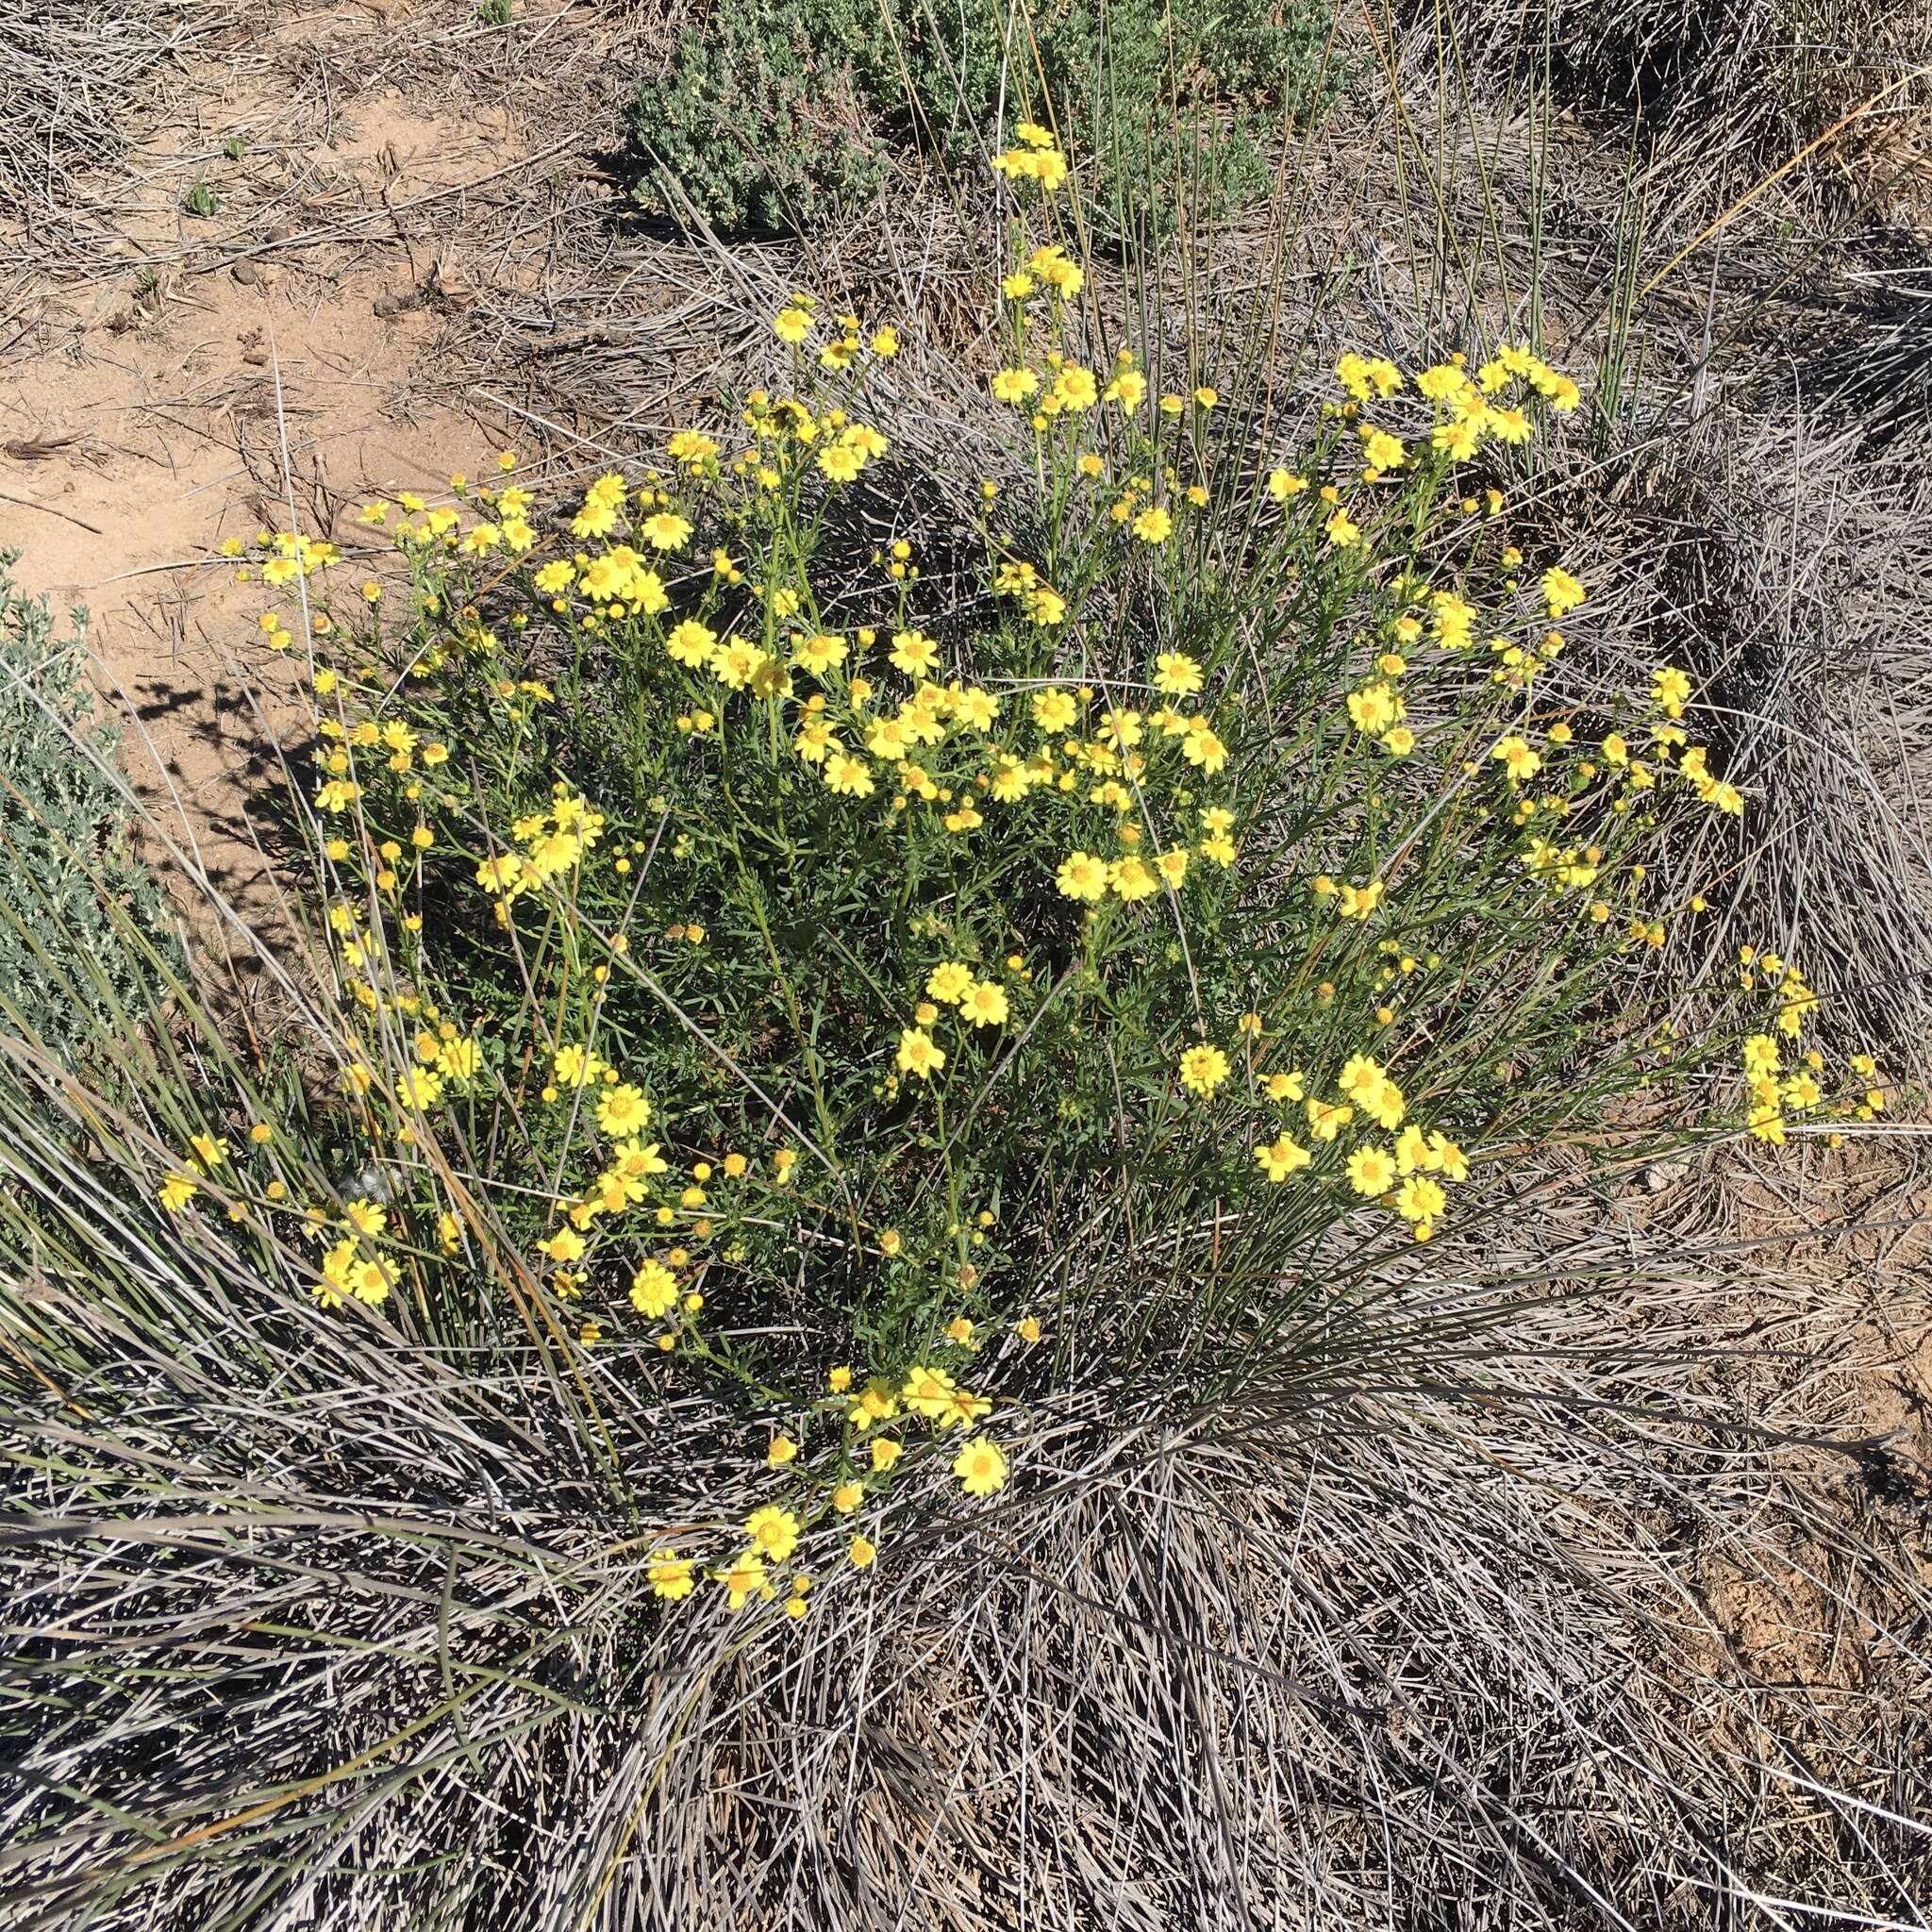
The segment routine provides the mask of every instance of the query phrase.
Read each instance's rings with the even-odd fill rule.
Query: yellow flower
[[[1446,1207],[1446,1197],[1440,1184],[1422,1174],[1415,1174],[1403,1180],[1397,1190],[1395,1203],[1397,1211],[1411,1224],[1431,1224]]]
[[[1084,283],[1084,272],[1066,256],[1064,249],[1058,244],[1048,244],[1035,250],[1028,261],[1029,270],[1063,298],[1070,299],[1078,294]]]
[[[1070,364],[1061,369],[1057,378],[1053,393],[1063,408],[1076,412],[1094,407],[1099,398],[1099,385],[1093,374],[1082,366]]]
[[[1137,513],[1132,522],[1132,532],[1135,537],[1151,545],[1157,545],[1166,541],[1173,531],[1173,519],[1166,509],[1158,506],[1151,506]]]
[[[692,526],[689,521],[680,515],[668,511],[659,511],[645,519],[638,527],[638,533],[655,549],[669,552],[682,548],[691,536]]]
[[[1210,1096],[1226,1079],[1230,1070],[1227,1056],[1220,1047],[1210,1044],[1197,1044],[1185,1049],[1180,1057],[1178,1068],[1179,1080],[1186,1090],[1203,1098]]]
[[[974,982],[971,967],[961,962],[945,962],[935,968],[928,976],[925,989],[928,995],[934,1000],[948,1004],[958,1004]]]
[[[1585,588],[1577,578],[1559,567],[1553,567],[1542,575],[1541,585],[1549,616],[1555,620],[1586,601]]]
[[[1340,358],[1336,365],[1336,374],[1345,391],[1357,401],[1365,402],[1376,394],[1385,399],[1402,387],[1402,378],[1395,366],[1385,358],[1365,359],[1349,351]]]
[[[553,1076],[561,1085],[580,1088],[595,1082],[605,1070],[605,1064],[599,1057],[580,1044],[570,1043],[558,1048],[553,1057]]]
[[[1051,734],[1063,732],[1072,727],[1078,714],[1076,702],[1070,693],[1056,688],[1049,688],[1034,694],[1031,707],[1035,724],[1044,732]]]
[[[686,619],[675,625],[666,636],[666,649],[675,661],[691,668],[699,668],[711,659],[717,642],[716,634],[706,625],[696,619]]]
[[[728,1607],[734,1611],[742,1607],[752,1595],[761,1593],[768,1586],[764,1560],[756,1550],[741,1554],[724,1571],[714,1573],[715,1579],[726,1589]]]
[[[1401,1124],[1406,1108],[1406,1100],[1399,1086],[1371,1059],[1357,1055],[1346,1063],[1337,1084],[1360,1111],[1391,1132]]]
[[[395,1271],[387,1262],[362,1255],[353,1235],[336,1243],[324,1257],[321,1270],[322,1280],[313,1287],[317,1299],[326,1307],[340,1307],[344,1299],[353,1298],[374,1307],[385,1300],[395,1278]]]
[[[1191,721],[1181,742],[1182,757],[1210,776],[1218,774],[1226,763],[1227,754],[1224,741],[1200,718]]]
[[[1346,1168],[1347,1177],[1357,1192],[1368,1197],[1380,1196],[1395,1183],[1397,1176],[1396,1163],[1388,1149],[1369,1144],[1357,1148],[1350,1157]]]
[[[907,1028],[902,1030],[897,1054],[897,1065],[900,1072],[921,1079],[927,1079],[944,1066],[947,1057],[924,1028]]]
[[[459,1037],[440,1042],[436,1057],[436,1064],[446,1078],[460,1082],[475,1077],[482,1068],[482,1054],[479,1042],[472,1037]]]
[[[634,1274],[629,1297],[635,1311],[650,1320],[660,1320],[675,1306],[677,1295],[675,1275],[662,1262],[647,1258]]]
[[[908,677],[928,676],[939,662],[939,647],[936,641],[916,630],[894,632],[889,654],[890,661]]]
[[[789,344],[795,345],[802,343],[809,334],[812,326],[812,318],[806,309],[795,305],[789,305],[778,312],[773,320],[773,331],[779,339]]]
[[[1364,456],[1369,466],[1383,472],[1398,469],[1405,459],[1405,448],[1400,439],[1383,429],[1363,430]]]
[[[1106,861],[1083,850],[1075,850],[1063,860],[1057,873],[1057,885],[1064,896],[1076,901],[1093,903],[1104,897],[1108,882],[1108,868]]]
[[[824,770],[825,783],[836,793],[858,797],[869,796],[875,789],[870,769],[863,760],[843,753],[834,753],[827,757]]]
[[[992,165],[995,170],[1010,179],[1034,179],[1045,193],[1052,193],[1064,185],[1070,172],[1066,156],[1058,149],[1050,147],[1011,150],[993,157]]]
[[[941,1426],[970,1425],[991,1412],[991,1403],[988,1398],[973,1394],[963,1389],[956,1389],[949,1398],[939,1419]]]
[[[795,1460],[799,1453],[799,1444],[787,1435],[781,1434],[773,1440],[767,1451],[765,1459],[767,1467],[774,1470],[782,1468]]]
[[[1388,1080],[1388,1074],[1376,1060],[1365,1055],[1354,1055],[1345,1061],[1337,1078],[1337,1085],[1341,1092],[1354,1100],[1367,1104]]]
[[[1024,368],[1006,368],[995,373],[991,383],[991,393],[997,400],[1016,404],[1023,403],[1040,388],[1037,373]]]
[[[408,1069],[399,1076],[394,1090],[403,1106],[418,1110],[425,1110],[435,1105],[441,1097],[443,1087],[441,1075],[427,1066]]]
[[[586,1244],[581,1235],[572,1228],[562,1228],[539,1244],[540,1252],[560,1266],[567,1266],[581,1258],[586,1250]]]
[[[1358,730],[1371,737],[1378,737],[1391,728],[1401,714],[1402,700],[1391,685],[1385,680],[1377,680],[1348,693],[1347,708],[1351,721]]]
[[[861,1569],[871,1568],[876,1554],[876,1546],[863,1536],[853,1539],[848,1548],[848,1555],[853,1566]]]
[[[1512,782],[1521,784],[1535,776],[1542,766],[1542,759],[1521,736],[1511,734],[1502,739],[1492,747],[1491,756],[1504,764]]]
[[[859,1391],[847,1412],[847,1421],[861,1433],[871,1425],[890,1420],[899,1412],[898,1391],[884,1379],[874,1376]]]
[[[992,1493],[1006,1483],[1008,1472],[1007,1458],[997,1444],[984,1438],[973,1438],[963,1445],[952,1465],[953,1472],[960,1480],[963,1491],[970,1496],[984,1496]]]
[[[958,1388],[952,1377],[943,1371],[925,1365],[916,1364],[908,1371],[901,1392],[907,1408],[929,1421],[941,1421],[948,1416]]]
[[[1283,1133],[1273,1142],[1257,1146],[1255,1151],[1256,1158],[1270,1183],[1278,1183],[1286,1180],[1293,1174],[1310,1163],[1312,1157],[1310,1151]]]
[[[799,1519],[792,1512],[777,1506],[766,1506],[755,1511],[745,1520],[745,1531],[760,1554],[774,1562],[783,1562],[796,1547],[800,1531]]]
[[[1653,673],[1651,696],[1671,719],[1680,718],[1690,692],[1690,679],[1683,671],[1665,665]]]
[[[165,1174],[159,1190],[159,1199],[164,1208],[171,1213],[180,1213],[199,1191],[199,1180],[193,1174],[182,1170]]]
[[[951,706],[954,718],[962,728],[986,731],[997,721],[1001,701],[989,691],[976,688],[958,690],[956,685],[951,695]]]
[[[344,1208],[344,1222],[361,1234],[374,1237],[382,1233],[387,1224],[387,1210],[373,1201],[359,1197],[347,1203]]]
[[[690,428],[673,433],[667,443],[667,453],[674,460],[695,469],[719,453],[719,445],[710,438]],[[507,504],[511,493],[507,491],[501,501]]]
[[[1157,656],[1155,683],[1158,690],[1169,695],[1182,696],[1200,691],[1203,684],[1202,668],[1195,658],[1183,653],[1170,652]]]
[[[1507,444],[1520,444],[1527,442],[1531,434],[1531,426],[1528,417],[1521,408],[1506,407],[1491,407],[1482,419],[1484,425],[1496,440]],[[1552,616],[1560,614],[1553,599],[1550,607]],[[1573,602],[1581,602],[1580,586],[1579,592]]]
[[[743,639],[733,639],[713,656],[710,668],[722,683],[731,690],[760,689],[762,679],[774,661],[766,651]]]
[[[694,1588],[693,1565],[689,1558],[680,1557],[675,1548],[665,1548],[653,1552],[648,1563],[647,1577],[656,1597],[669,1601],[677,1601],[689,1596]]]
[[[640,1089],[628,1082],[608,1087],[599,1096],[596,1110],[598,1124],[613,1139],[634,1137],[650,1123],[653,1111],[650,1104]]]
[[[1008,1017],[1008,1000],[1005,989],[991,981],[974,981],[959,999],[961,1016],[974,1026],[1003,1024]]]

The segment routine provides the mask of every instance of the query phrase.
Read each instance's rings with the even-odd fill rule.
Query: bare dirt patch
[[[516,371],[493,365],[488,336],[450,325],[483,295],[526,298],[542,251],[518,242],[544,227],[559,176],[597,172],[580,154],[612,133],[611,38],[638,23],[570,4],[491,33],[468,8],[340,5],[309,9],[249,8],[216,48],[169,62],[131,149],[115,168],[70,183],[75,228],[26,261],[0,342],[0,545],[22,550],[19,580],[65,607],[85,607],[99,684],[126,710],[127,759],[161,825],[248,912],[263,914],[270,899],[249,806],[279,774],[278,669],[259,648],[256,600],[216,551],[224,539],[294,525],[333,537],[352,558],[372,546],[344,511],[375,491],[447,495],[450,478],[512,443],[540,470],[551,440],[542,424],[485,398],[521,385]]]

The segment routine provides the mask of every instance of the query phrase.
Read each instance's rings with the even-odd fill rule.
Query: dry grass
[[[1087,1392],[1023,1396],[1008,1425],[1033,1477],[995,1512],[962,1519],[939,1481],[920,1496],[879,1586],[827,1576],[805,1626],[685,1621],[660,1644],[632,1539],[637,1519],[709,1521],[759,1492],[738,1430],[696,1407],[610,1413],[628,1499],[571,1454],[579,1425],[511,1356],[483,1367],[362,1347],[340,1323],[282,1302],[272,1281],[208,1275],[139,1223],[98,1229],[115,1254],[88,1299],[26,1279],[24,1305],[69,1338],[58,1400],[18,1416],[8,1453],[32,1531],[7,1547],[19,1686],[67,1712],[35,1742],[7,1812],[25,1844],[9,1879],[19,1924],[553,1924],[749,1928],[1452,1924],[1505,1902],[1518,1925],[1913,1924],[1932,1888],[1918,1775],[1932,1641],[1921,1468],[1875,1459],[1865,1424],[1878,1338],[1842,1288],[1793,1279],[1708,1215],[1708,1187],[1605,1208],[1580,1171],[1499,1226],[1309,1320],[1265,1367],[1143,1355],[1124,1374],[1107,1323],[1069,1329],[1056,1377]],[[1101,1243],[1078,1286],[1091,1307],[1143,1314],[1131,1244]],[[195,1294],[198,1345],[183,1355],[143,1317],[147,1295]],[[48,1188],[64,1163],[13,1153],[13,1185]],[[108,1212],[67,1162],[65,1219]],[[1809,1158],[1807,1197],[1857,1176]]]
[[[124,160],[167,79],[190,59],[234,50],[248,27],[264,20],[268,8],[243,0],[44,0],[44,4],[0,13],[0,65],[8,75],[8,113],[0,133],[0,184],[37,271],[75,274],[98,266],[102,208],[94,177]]]

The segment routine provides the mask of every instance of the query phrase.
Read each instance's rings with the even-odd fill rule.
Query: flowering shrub
[[[653,470],[605,475],[560,506],[499,475],[436,508],[407,494],[360,513],[393,544],[394,573],[346,591],[335,545],[285,531],[244,568],[280,597],[262,622],[272,646],[314,640],[316,870],[332,964],[322,1042],[341,1103],[297,1130],[245,1079],[192,1123],[156,1185],[166,1211],[311,1239],[310,1291],[376,1346],[521,1337],[645,1408],[701,1395],[754,1438],[769,1494],[746,1518],[641,1526],[655,1595],[808,1614],[816,1569],[885,1563],[908,1475],[941,1464],[968,1507],[1012,1481],[1002,1405],[1092,1373],[1158,1335],[1214,1362],[1257,1348],[1310,1303],[1341,1307],[1377,1270],[1457,1222],[1502,1212],[1526,1160],[1554,1142],[1648,1144],[1710,1122],[1777,1141],[1790,1123],[1884,1104],[1867,1061],[1848,1091],[1807,1032],[1818,997],[1790,964],[1767,956],[1688,988],[1663,979],[1665,934],[1704,904],[1660,899],[1654,861],[1688,819],[1746,807],[1689,732],[1689,680],[1663,665],[1644,691],[1549,699],[1569,615],[1589,600],[1587,559],[1522,557],[1488,460],[1546,434],[1580,401],[1574,383],[1522,347],[1412,370],[1348,354],[1303,444],[1280,447],[1256,408],[1109,337],[1083,297],[1086,269],[1045,231],[1016,233],[990,389],[1033,453],[1031,491],[984,486],[968,575],[893,530],[916,481],[899,471],[874,382],[898,336],[799,294],[774,318],[794,381],[750,394],[730,431],[679,430]],[[1069,168],[1043,129],[997,163],[1050,205]],[[1139,1277],[1128,1321],[1092,1322],[1092,1254]]]

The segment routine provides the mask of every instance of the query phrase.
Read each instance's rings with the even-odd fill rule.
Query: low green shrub
[[[116,733],[100,717],[84,675],[78,616],[74,636],[58,641],[51,603],[19,591],[10,572],[18,553],[0,553],[0,1025],[64,1060],[84,1062],[96,1057],[101,1034],[116,1029],[127,1008],[143,1009],[157,948],[168,948],[161,895],[127,845],[127,800],[111,769]]]
[[[955,8],[920,0],[717,0],[707,22],[682,33],[665,73],[640,85],[630,117],[638,149],[673,177],[705,218],[724,230],[804,231],[852,212],[877,192],[892,149],[911,144],[958,163],[980,156],[998,121],[1044,120],[1091,157],[1089,209],[1102,234],[1167,230],[1176,214],[1174,182],[1182,180],[1198,211],[1217,214],[1263,188],[1283,125],[1315,115],[1334,86],[1325,0],[1229,0],[1222,6],[1130,0],[1104,8],[1077,0],[1050,0],[1033,10],[980,0]]]

